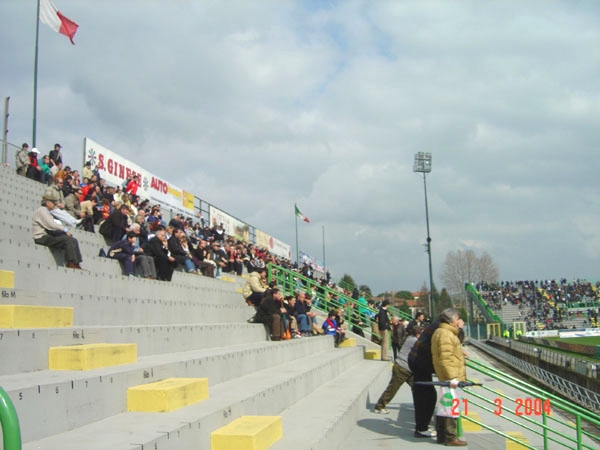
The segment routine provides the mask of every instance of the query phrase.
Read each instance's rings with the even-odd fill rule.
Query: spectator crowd
[[[575,280],[571,282],[564,278],[557,280],[545,280],[490,283],[479,283],[476,287],[482,298],[492,310],[499,311],[511,304],[519,309],[519,321],[525,321],[528,330],[550,329],[559,329],[569,327],[568,323],[580,318],[583,325],[594,327],[600,326],[598,319],[600,308],[598,304],[600,297],[599,293],[600,281],[594,284],[584,280]]]

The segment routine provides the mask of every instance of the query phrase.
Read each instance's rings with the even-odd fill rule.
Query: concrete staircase
[[[280,416],[284,433],[271,448],[301,449],[338,448],[371,398],[384,390],[389,377],[389,364],[365,359],[363,346],[335,348],[329,336],[277,342],[267,342],[263,326],[245,322],[253,311],[242,301],[240,291],[245,279],[234,277],[231,282],[176,272],[171,283],[124,277],[118,262],[96,256],[100,247],[106,246],[101,235],[74,230],[84,258],[82,271],[62,268],[62,256],[32,242],[31,219],[45,186],[17,176],[11,168],[0,167],[0,179],[0,270],[10,275],[1,280],[15,280],[0,287],[2,305],[21,305],[32,317],[44,307],[72,308],[72,324],[68,326],[0,328],[0,386],[8,393],[18,413],[24,450],[142,450],[211,449],[211,434],[228,425],[235,427],[240,417]],[[189,385],[185,380],[208,379],[208,399],[185,403],[170,412],[129,412],[128,389],[174,378],[170,388]],[[86,370],[49,370],[54,360],[53,349],[86,349],[100,343],[109,349],[108,356],[89,356],[102,367]],[[134,361],[114,365],[117,346],[126,344]],[[310,433],[298,433],[302,429],[310,429]]]

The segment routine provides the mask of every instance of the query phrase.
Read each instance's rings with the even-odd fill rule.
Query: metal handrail
[[[600,437],[583,428],[584,423],[600,426],[600,421],[595,414],[558,396],[509,375],[499,370],[475,360],[467,360],[466,365],[484,375],[502,383],[531,397],[532,401],[538,399],[542,402],[549,401],[553,410],[561,410],[574,416],[575,425],[563,422],[546,413],[545,409],[541,407],[542,424],[526,415],[519,415],[510,408],[503,407],[501,414],[497,416],[543,438],[543,446],[545,450],[549,449],[550,443],[559,444],[564,448],[573,450],[596,449],[598,444],[591,446],[583,442],[584,436],[600,442]],[[472,389],[468,388],[464,391],[480,401],[473,401],[469,398],[469,404],[476,406],[489,413],[497,413],[486,405],[496,405],[496,399],[503,398],[517,404],[517,400],[499,391],[483,386],[482,388]],[[466,415],[461,415],[459,421],[464,420],[477,424],[483,428],[530,449],[539,448],[526,444],[517,439]],[[560,431],[548,424],[548,420],[560,422],[562,426],[574,431],[574,436]],[[478,392],[477,389],[493,394],[493,400]],[[458,430],[463,430],[461,425]]]
[[[365,316],[364,310],[366,306],[358,302],[350,296],[324,286],[312,279],[308,278],[297,272],[269,263],[267,272],[269,282],[275,281],[285,295],[293,295],[298,288],[296,281],[302,282],[302,290],[307,290],[314,287],[324,292],[324,298],[319,297],[318,302],[313,302],[313,307],[325,313],[328,312],[329,307],[344,308],[346,312],[346,320],[350,326],[356,325],[360,327],[360,324],[355,321],[353,317],[351,305],[354,305],[354,310],[359,318],[362,317],[366,320],[362,324],[370,329],[370,318]],[[390,305],[389,310],[390,314],[409,320],[413,319],[409,315]],[[339,301],[326,300],[327,293],[338,297]],[[378,334],[371,331],[372,335],[381,338]],[[369,312],[376,313],[374,309]]]
[[[2,428],[3,440],[3,450],[22,450],[20,427],[18,417],[13,403],[4,389],[0,386],[0,423]]]

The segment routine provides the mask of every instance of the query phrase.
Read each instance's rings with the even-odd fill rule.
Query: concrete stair
[[[124,277],[118,262],[97,256],[101,247],[107,248],[102,235],[73,230],[82,250],[84,271],[63,268],[62,254],[34,244],[31,234],[31,217],[46,187],[14,174],[11,168],[0,167],[0,225],[5,230],[0,240],[0,305],[42,314],[46,307],[72,309],[72,325],[56,327],[50,322],[17,324],[14,328],[0,328],[0,384],[16,406],[25,450],[135,449],[174,450],[209,449],[211,433],[245,416],[280,416],[285,434],[278,440],[289,448],[311,448],[309,441],[295,442],[293,424],[302,419],[310,422],[311,408],[319,410],[320,424],[309,438],[317,447],[326,442],[335,449],[363,409],[370,390],[384,389],[389,375],[389,364],[364,359],[364,347],[369,344],[352,338],[341,348],[335,348],[331,335],[277,342],[267,341],[264,326],[245,322],[255,312],[241,299],[240,290],[246,279],[228,274],[221,281],[176,271],[172,283]],[[128,412],[128,389],[152,392],[153,383],[159,383],[159,396],[172,395],[185,401],[169,412]],[[83,370],[49,370],[55,363],[54,351],[95,349],[101,344],[104,352],[100,358],[102,367],[93,368],[97,362]],[[200,399],[189,386],[191,379],[207,379],[208,398]],[[110,351],[135,345],[135,360],[116,360]],[[153,401],[143,398],[141,404]]]

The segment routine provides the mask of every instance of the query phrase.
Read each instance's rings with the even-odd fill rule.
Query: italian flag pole
[[[310,220],[305,216],[301,213],[296,204],[295,205],[295,216],[296,244],[296,257],[297,255],[296,261],[298,270],[300,268],[299,263],[299,254],[298,235],[298,217],[302,220],[307,223],[310,223]]]
[[[33,116],[32,147],[36,147],[36,128],[37,106],[37,85],[38,63],[39,29],[39,25],[40,21],[46,24],[56,32],[67,36],[74,46],[73,38],[78,28],[78,24],[69,19],[60,12],[50,0],[37,0],[37,13],[36,28],[35,51],[34,71]]]

